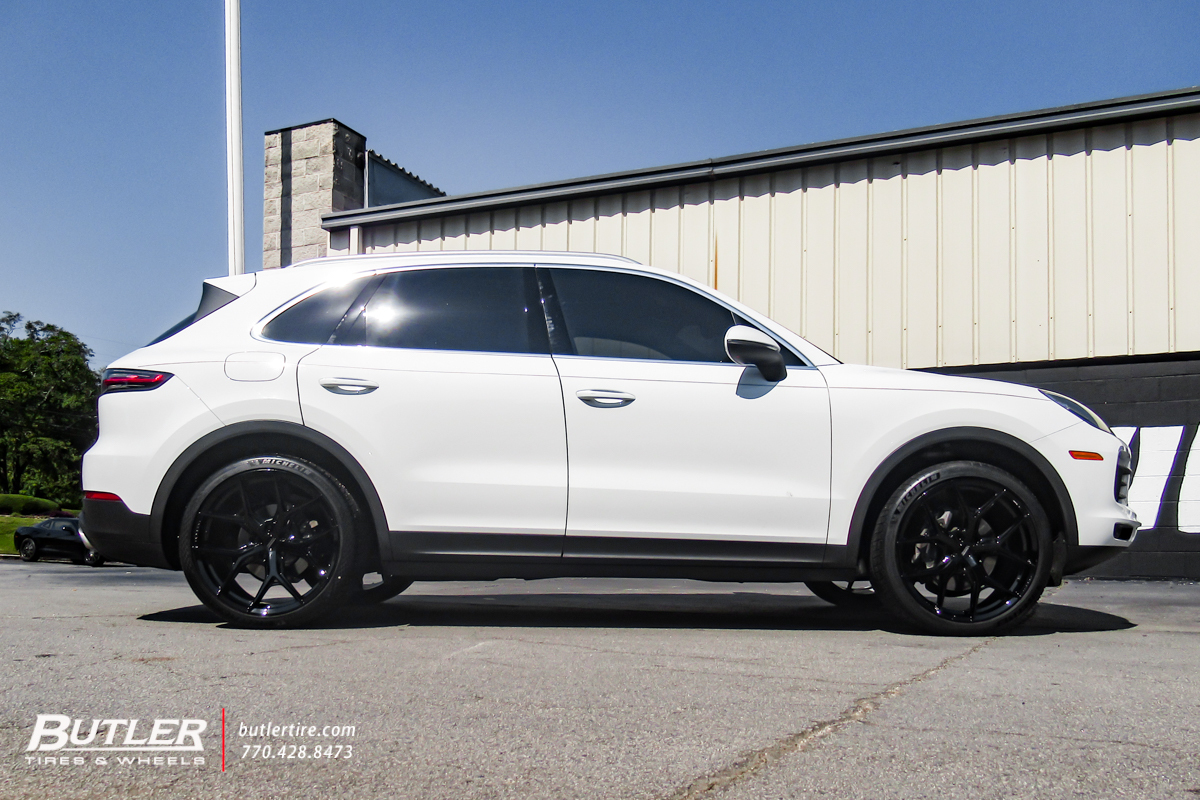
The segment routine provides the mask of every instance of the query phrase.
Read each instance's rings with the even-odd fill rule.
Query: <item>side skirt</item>
[[[605,577],[666,578],[740,582],[792,582],[810,580],[847,580],[855,577],[853,568],[823,566],[828,549],[825,545],[769,542],[662,539],[635,537],[570,537],[558,535],[394,532],[389,535],[393,557],[383,564],[387,573],[422,580],[491,580],[503,578]]]

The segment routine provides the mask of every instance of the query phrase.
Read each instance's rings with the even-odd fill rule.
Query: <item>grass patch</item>
[[[16,528],[33,525],[43,518],[19,516],[0,516],[0,554],[16,554],[13,539]]]

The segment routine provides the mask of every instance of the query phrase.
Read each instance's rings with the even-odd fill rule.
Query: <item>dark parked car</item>
[[[79,520],[75,518],[50,518],[31,526],[18,528],[14,535],[14,543],[22,560],[31,562],[43,557],[69,558],[73,563],[100,567],[104,562],[103,557],[95,551],[88,548],[79,535]]]

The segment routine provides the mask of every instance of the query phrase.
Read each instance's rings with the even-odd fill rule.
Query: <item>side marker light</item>
[[[1072,458],[1077,460],[1098,461],[1103,461],[1104,459],[1102,455],[1098,453],[1089,451],[1081,451],[1071,450],[1069,452]]]

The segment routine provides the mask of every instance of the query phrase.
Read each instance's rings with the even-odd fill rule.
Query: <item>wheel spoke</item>
[[[1035,568],[1035,562],[1016,553],[1003,549],[998,549],[993,552],[987,554],[992,555],[998,558],[1002,558],[1011,562],[1016,563],[1031,569]]]
[[[998,592],[1002,593],[1011,598],[1018,598],[1020,595],[1010,589],[997,581],[989,575],[983,575],[982,582],[987,586]]]
[[[987,501],[983,505],[978,508],[977,516],[981,517],[985,514],[1003,497],[1008,494],[1008,490],[1004,488],[997,492]]]
[[[202,547],[194,547],[192,551],[203,556],[218,557],[240,556],[252,553],[264,547],[262,543],[251,543],[238,548]]]
[[[293,506],[280,516],[276,516],[280,524],[286,525],[291,523],[294,517],[313,505],[322,502],[323,498],[318,496]]]
[[[238,493],[242,504],[243,515],[248,519],[253,520],[253,514],[250,509],[249,501],[245,486],[246,480],[243,478],[237,480]]]
[[[246,610],[252,611],[262,600],[270,586],[277,581],[276,575],[272,573],[266,576],[261,585],[256,595]]]
[[[273,476],[273,484],[275,492],[277,505],[276,507],[275,516],[277,519],[283,515],[285,506],[283,500],[282,491],[278,474]]]
[[[225,514],[213,512],[201,511],[198,516],[205,518],[237,525],[241,528],[249,530],[251,527],[242,515],[237,515]]]
[[[929,567],[912,572],[901,572],[899,576],[905,580],[916,582],[922,582],[933,576],[944,575],[954,566],[954,561],[949,558],[944,558],[932,567]]]
[[[1002,533],[994,537],[997,545],[1003,547],[1011,535],[1016,531],[1023,526],[1030,516],[1028,512],[1023,512],[1021,516],[1007,529]]]
[[[935,534],[941,530],[942,526],[937,517],[933,512],[931,505],[928,501],[921,503],[921,506],[929,520],[931,528],[930,527],[931,532]]]
[[[284,589],[288,591],[297,602],[303,602],[303,597],[295,588],[291,582],[281,575],[276,575],[276,582],[283,586]]]
[[[970,529],[976,517],[971,511],[969,506],[957,482],[952,484],[953,492],[957,500],[959,506],[965,518],[965,528]]]
[[[339,531],[338,526],[333,525],[322,528],[297,539],[296,542],[307,545],[325,538]]]
[[[1005,547],[1009,537],[1023,526],[1024,522],[1028,519],[1029,515],[1026,513],[1019,518],[1003,532],[980,541],[976,546],[977,550],[990,554],[999,554],[1003,552],[1008,552]]]
[[[215,594],[219,597],[222,596],[225,591],[233,582],[236,577],[241,571],[254,552],[247,552],[237,559],[226,577],[219,586]]]
[[[976,580],[976,576],[969,571],[964,571],[964,575],[969,579],[971,584],[970,595],[970,602],[968,615],[973,622],[977,610],[980,596],[981,588],[980,582]]]

